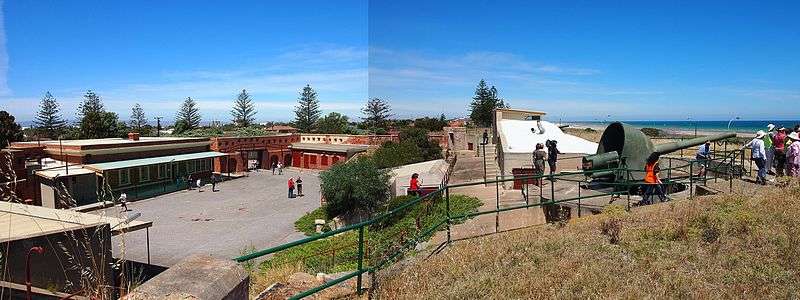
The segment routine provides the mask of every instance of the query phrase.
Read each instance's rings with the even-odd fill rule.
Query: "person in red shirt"
[[[640,205],[654,204],[653,196],[658,196],[660,201],[664,202],[668,200],[665,194],[659,174],[660,170],[659,163],[659,156],[657,153],[653,153],[648,157],[645,169],[645,175],[644,179],[645,187],[644,195]]]
[[[288,181],[288,198],[294,198],[294,189],[295,185],[293,180],[294,179],[290,177]]]
[[[410,182],[410,186],[408,190],[408,195],[418,196],[420,187],[419,184],[419,178],[418,180],[419,175],[418,173],[414,173],[411,177]]]

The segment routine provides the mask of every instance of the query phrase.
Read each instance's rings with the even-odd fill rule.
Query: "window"
[[[191,173],[195,172],[195,161],[191,160],[186,162],[187,168],[187,172]]]
[[[212,170],[213,168],[213,162],[211,158],[207,158],[206,161],[207,165],[207,169],[205,170]]]
[[[118,170],[119,174],[118,176],[119,180],[119,185],[121,186],[130,184],[130,170],[128,169]]]
[[[140,182],[145,182],[150,180],[150,170],[148,166],[143,166],[145,167],[139,167],[139,170]]]

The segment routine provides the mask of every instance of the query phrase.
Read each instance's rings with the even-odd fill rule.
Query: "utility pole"
[[[155,118],[157,121],[157,137],[160,137],[161,125],[160,120],[164,117],[158,116],[155,117]]]

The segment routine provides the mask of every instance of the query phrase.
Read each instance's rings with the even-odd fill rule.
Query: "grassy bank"
[[[330,273],[353,270],[357,269],[358,247],[358,231],[350,231],[328,238],[319,240],[285,250],[277,253],[270,259],[262,263],[253,275],[254,281],[266,283],[273,280],[284,278],[289,274],[300,271],[312,274],[319,272]],[[366,249],[366,266],[370,266],[392,253],[397,249],[400,243],[419,233],[416,226],[418,215],[422,230],[429,228],[445,218],[446,214],[445,200],[439,199],[430,203],[427,208],[424,204],[414,206],[405,213],[394,218],[387,218],[388,221],[368,227],[365,231]],[[477,198],[460,195],[450,196],[451,214],[463,214],[476,211],[481,204]],[[331,219],[325,213],[324,208],[320,208],[300,218],[295,224],[297,229],[309,235],[314,235],[314,219]],[[410,200],[410,197],[399,197],[389,203],[387,210]]]
[[[379,293],[385,299],[491,298],[496,299],[587,298],[797,298],[800,294],[800,214],[796,204],[800,197],[800,188],[796,182],[787,188],[773,188],[750,192],[746,195],[720,195],[639,208],[630,213],[615,209],[600,215],[574,220],[562,228],[551,226],[527,229],[459,242],[428,259],[418,259],[408,264],[396,265],[383,273]]]

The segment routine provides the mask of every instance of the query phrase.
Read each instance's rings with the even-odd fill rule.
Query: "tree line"
[[[48,90],[41,99],[34,121],[34,134],[39,137],[53,139],[61,138],[76,139],[123,137],[129,132],[138,132],[144,135],[152,135],[157,128],[148,119],[143,107],[137,102],[132,106],[130,121],[121,121],[117,113],[105,110],[101,96],[89,89],[83,96],[76,115],[76,122],[69,124],[64,118],[58,101]],[[303,132],[361,134],[362,133],[385,134],[390,127],[403,128],[413,123],[415,127],[437,132],[449,124],[444,114],[437,118],[424,117],[411,120],[402,120],[394,119],[390,104],[386,99],[375,97],[368,99],[361,111],[363,115],[360,122],[354,122],[344,115],[333,111],[323,117],[317,93],[309,84],[299,91],[298,102],[294,110],[295,118],[291,124]],[[491,126],[493,109],[507,107],[503,99],[499,98],[497,88],[488,85],[483,78],[478,84],[469,107],[472,125],[483,127]],[[254,125],[257,112],[252,96],[244,88],[233,101],[233,107],[230,112],[232,124],[235,128],[248,128]],[[175,134],[185,133],[201,127],[202,116],[199,107],[193,98],[187,97],[181,104],[175,116],[175,121],[172,127]],[[0,117],[0,121],[3,125],[0,135],[0,147],[7,146],[10,142],[23,140],[21,129],[10,114],[4,112]]]

